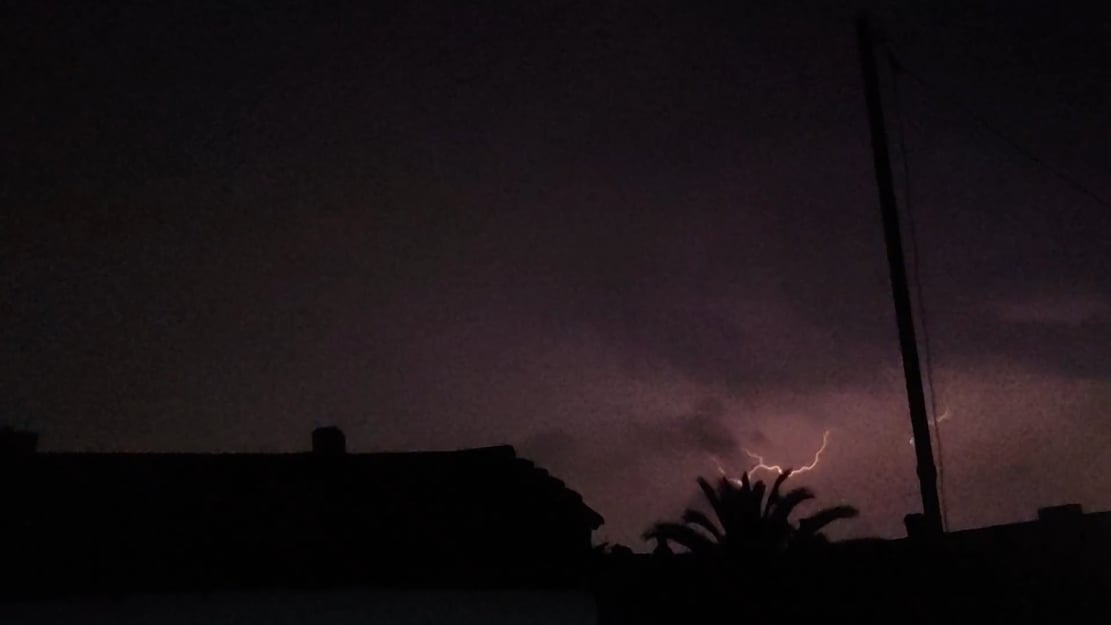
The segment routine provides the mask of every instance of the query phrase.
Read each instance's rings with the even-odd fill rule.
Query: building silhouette
[[[0,570],[3,593],[64,594],[70,591],[196,590],[267,587],[335,587],[360,584],[463,587],[550,586],[572,585],[580,577],[591,552],[591,534],[604,520],[565,484],[505,446],[442,452],[347,454],[343,433],[334,427],[315,430],[310,452],[277,454],[45,453],[36,451],[34,434],[6,431],[0,451],[0,534],[6,544]]]
[[[665,549],[639,555],[626,548],[592,550],[592,533],[604,520],[565,484],[505,446],[442,452],[348,454],[343,433],[334,427],[314,430],[310,452],[279,454],[43,453],[33,432],[0,431],[0,623],[186,623],[291,622],[336,625],[367,622],[702,623],[863,622],[1105,622],[1111,615],[1111,512],[1086,514],[1076,505],[1041,509],[1037,520],[947,533],[917,532],[923,526],[916,515],[907,516],[907,539],[846,541],[766,559],[717,560]]]

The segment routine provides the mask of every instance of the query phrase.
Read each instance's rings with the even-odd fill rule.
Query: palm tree
[[[837,506],[824,509],[793,524],[789,517],[798,505],[815,497],[814,493],[806,488],[796,488],[781,494],[781,487],[790,475],[790,470],[778,475],[765,501],[766,486],[761,480],[751,485],[747,472],[738,480],[722,477],[715,488],[709,481],[701,477],[697,480],[716,518],[716,522],[699,509],[689,508],[682,515],[681,522],[659,522],[644,533],[644,538],[662,543],[670,541],[695,554],[723,556],[731,560],[755,556],[768,556],[828,542],[820,530],[836,520],[855,517],[858,511],[850,506]]]

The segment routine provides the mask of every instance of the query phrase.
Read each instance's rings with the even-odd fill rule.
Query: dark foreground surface
[[[1111,622],[1111,580],[1108,567],[1110,550],[1080,526],[1071,528],[1069,540],[1021,545],[1015,536],[954,535],[941,542],[882,541],[841,544],[820,554],[779,559],[773,563],[730,564],[682,555],[610,555],[598,557],[584,577],[539,583],[504,578],[453,589],[426,587],[391,588],[378,582],[338,589],[303,587],[237,589],[127,591],[123,589],[16,596],[9,593],[0,604],[0,622],[13,625],[58,623],[99,624],[287,623],[333,625],[352,623],[662,623],[1002,623]]]

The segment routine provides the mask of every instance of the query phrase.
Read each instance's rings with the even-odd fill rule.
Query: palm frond
[[[814,493],[809,489],[804,487],[800,487],[792,490],[781,496],[774,507],[767,520],[778,523],[788,523],[790,515],[797,506],[803,502],[815,497]]]
[[[643,534],[643,538],[647,540],[666,540],[679,545],[694,553],[706,553],[713,552],[716,548],[716,544],[710,537],[691,526],[679,523],[658,523]]]
[[[799,521],[798,529],[800,533],[807,535],[815,535],[823,528],[833,522],[842,519],[854,518],[859,514],[858,510],[852,506],[842,505],[824,509],[808,517],[804,518]]]
[[[715,523],[703,512],[689,507],[682,516],[682,521],[689,525],[700,527],[713,537],[716,542],[721,543],[723,539],[723,535]]]
[[[746,472],[737,479],[722,478],[716,483],[700,476],[697,481],[713,512],[690,508],[684,512],[680,522],[658,523],[643,534],[645,539],[659,541],[661,545],[673,544],[695,553],[721,555],[731,561],[743,562],[755,558],[765,558],[827,542],[821,530],[835,520],[857,516],[856,508],[841,506],[824,509],[795,523],[789,519],[799,505],[816,496],[810,489],[802,487],[783,492],[785,483],[791,473],[785,470],[769,485],[760,480],[753,480]]]
[[[766,491],[766,484],[762,481],[757,481],[753,486],[751,494],[751,498],[746,507],[745,516],[754,525],[761,523],[762,518],[761,510],[764,503],[764,495]]]
[[[728,533],[727,526],[728,513],[722,501],[720,486],[717,490],[709,481],[700,476],[696,479],[699,486],[710,505],[713,512],[717,518],[723,531]],[[722,477],[722,482],[727,482],[726,478]]]
[[[783,484],[793,472],[791,469],[787,469],[777,477],[773,484],[770,494],[769,493],[763,515],[766,519],[780,499],[780,491]]]
[[[732,479],[721,477],[716,490],[721,509],[716,511],[721,528],[724,534],[728,535],[740,531],[744,520],[741,516],[742,507],[737,503],[742,499],[743,485]]]

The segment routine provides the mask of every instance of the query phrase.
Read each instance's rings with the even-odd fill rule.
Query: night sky
[[[794,479],[817,490],[819,504],[853,503],[863,514],[842,527],[846,535],[902,536],[902,516],[920,506],[852,20],[860,2],[505,2],[228,2],[6,3],[0,18],[2,149],[3,422],[40,431],[45,450],[301,451],[315,425],[338,424],[355,451],[438,449],[509,443],[568,482],[608,519],[598,537],[644,548],[639,532],[695,500],[694,476],[749,467],[744,447],[777,464],[803,465],[830,431],[818,468]],[[1092,510],[1111,509],[1111,210],[1080,190],[1111,199],[1111,10],[1086,3],[961,2],[877,3],[872,19],[910,73],[893,80],[885,53],[880,57],[900,200],[916,221],[919,289],[941,430],[945,493],[951,529],[1033,518],[1038,506],[1077,502]]]

